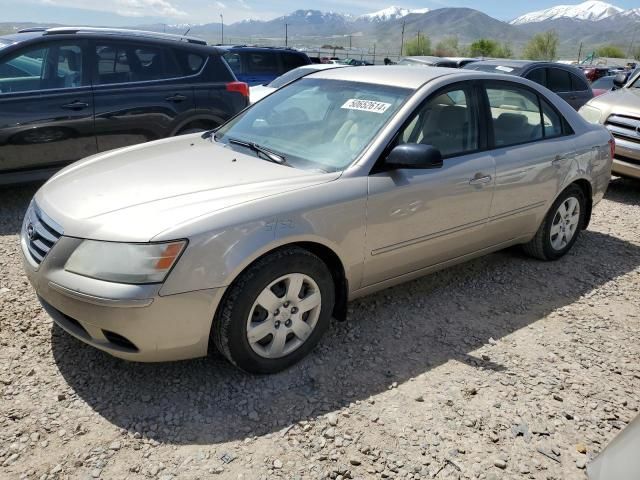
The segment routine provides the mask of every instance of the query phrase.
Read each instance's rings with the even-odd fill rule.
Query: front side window
[[[0,62],[0,93],[6,93],[83,87],[83,59],[82,48],[78,45],[54,44],[46,47],[35,47],[27,49]]]
[[[520,144],[542,139],[544,134],[539,104],[537,95],[525,89],[514,86],[506,86],[502,88],[495,88],[491,87],[486,89],[489,102],[492,120],[495,146],[499,148],[514,145]]]
[[[244,55],[246,55],[246,68],[250,74],[277,74],[279,70],[276,53],[262,52],[249,52]]]
[[[153,47],[115,43],[101,43],[96,46],[96,56],[98,64],[98,76],[97,83],[101,85],[123,83],[151,81],[177,77],[183,75],[172,50]]]
[[[251,150],[238,145],[237,142],[254,143],[284,157],[289,164],[296,168],[319,169],[326,171],[337,171],[345,169],[358,157],[384,125],[389,121],[413,91],[407,89],[363,83],[305,78],[274,92],[216,131],[215,140],[226,144],[230,147],[251,154]]]
[[[424,105],[404,129],[399,134],[398,144],[415,143],[430,145],[438,149],[445,158],[475,151],[479,148],[478,139],[478,122],[470,91],[464,88],[460,88],[437,94]]]
[[[554,92],[568,92],[572,91],[571,79],[570,72],[562,69],[554,68],[549,68],[547,72],[547,85],[550,90]]]
[[[545,69],[543,68],[536,68],[530,72],[526,75],[526,78],[540,85],[545,86],[546,86],[546,80]]]

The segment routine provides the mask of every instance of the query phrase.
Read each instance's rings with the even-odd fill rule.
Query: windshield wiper
[[[292,166],[288,164],[285,157],[272,151],[253,142],[247,142],[240,140],[231,138],[227,141],[231,144],[242,146],[250,149],[257,153],[262,155],[268,160],[274,163],[287,166]]]

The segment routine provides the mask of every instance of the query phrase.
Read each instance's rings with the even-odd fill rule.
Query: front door
[[[363,287],[375,284],[489,247],[485,227],[492,199],[495,168],[493,157],[483,147],[483,129],[479,122],[479,111],[475,86],[471,85],[454,85],[443,91],[437,92],[424,103],[401,131],[392,145],[406,143],[420,143],[432,145],[442,152],[444,160],[442,168],[385,170],[384,165],[369,177],[369,190],[367,206],[367,224],[365,250],[365,272]]]
[[[43,43],[26,47],[0,60],[0,173],[14,172],[31,169],[54,168],[96,153],[96,142],[93,125],[94,108],[86,63],[86,49],[83,41]]]

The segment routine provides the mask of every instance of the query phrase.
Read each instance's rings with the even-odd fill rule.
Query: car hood
[[[61,226],[67,236],[113,241],[146,242],[161,233],[197,218],[244,203],[334,180],[339,177],[341,173],[321,173],[282,166],[232,149],[195,134],[116,150],[93,156],[69,166],[50,179],[36,194],[35,201],[44,212]]]
[[[625,88],[613,91],[612,91],[597,97],[589,104],[604,111],[609,113],[628,114],[636,117],[640,116],[640,88]]]

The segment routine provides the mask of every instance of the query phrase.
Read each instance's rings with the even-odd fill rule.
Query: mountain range
[[[559,53],[566,56],[577,54],[578,45],[583,44],[585,52],[593,50],[602,44],[616,44],[626,51],[633,45],[640,46],[640,8],[625,10],[614,5],[600,1],[589,0],[577,5],[560,5],[543,10],[528,13],[510,21],[498,20],[472,8],[446,8],[413,10],[395,6],[360,16],[309,9],[301,9],[271,20],[255,19],[242,21],[224,26],[225,43],[283,44],[286,26],[290,45],[311,47],[326,44],[371,48],[375,42],[378,46],[378,52],[398,50],[403,29],[406,40],[420,33],[430,36],[433,44],[444,38],[455,36],[461,44],[467,44],[480,38],[486,38],[507,42],[517,53],[534,34],[554,29],[560,37]],[[216,43],[221,40],[221,25],[217,23],[190,25],[142,25],[141,28],[183,34],[188,30],[190,35],[200,36]],[[0,24],[0,30],[7,30],[7,24]]]

